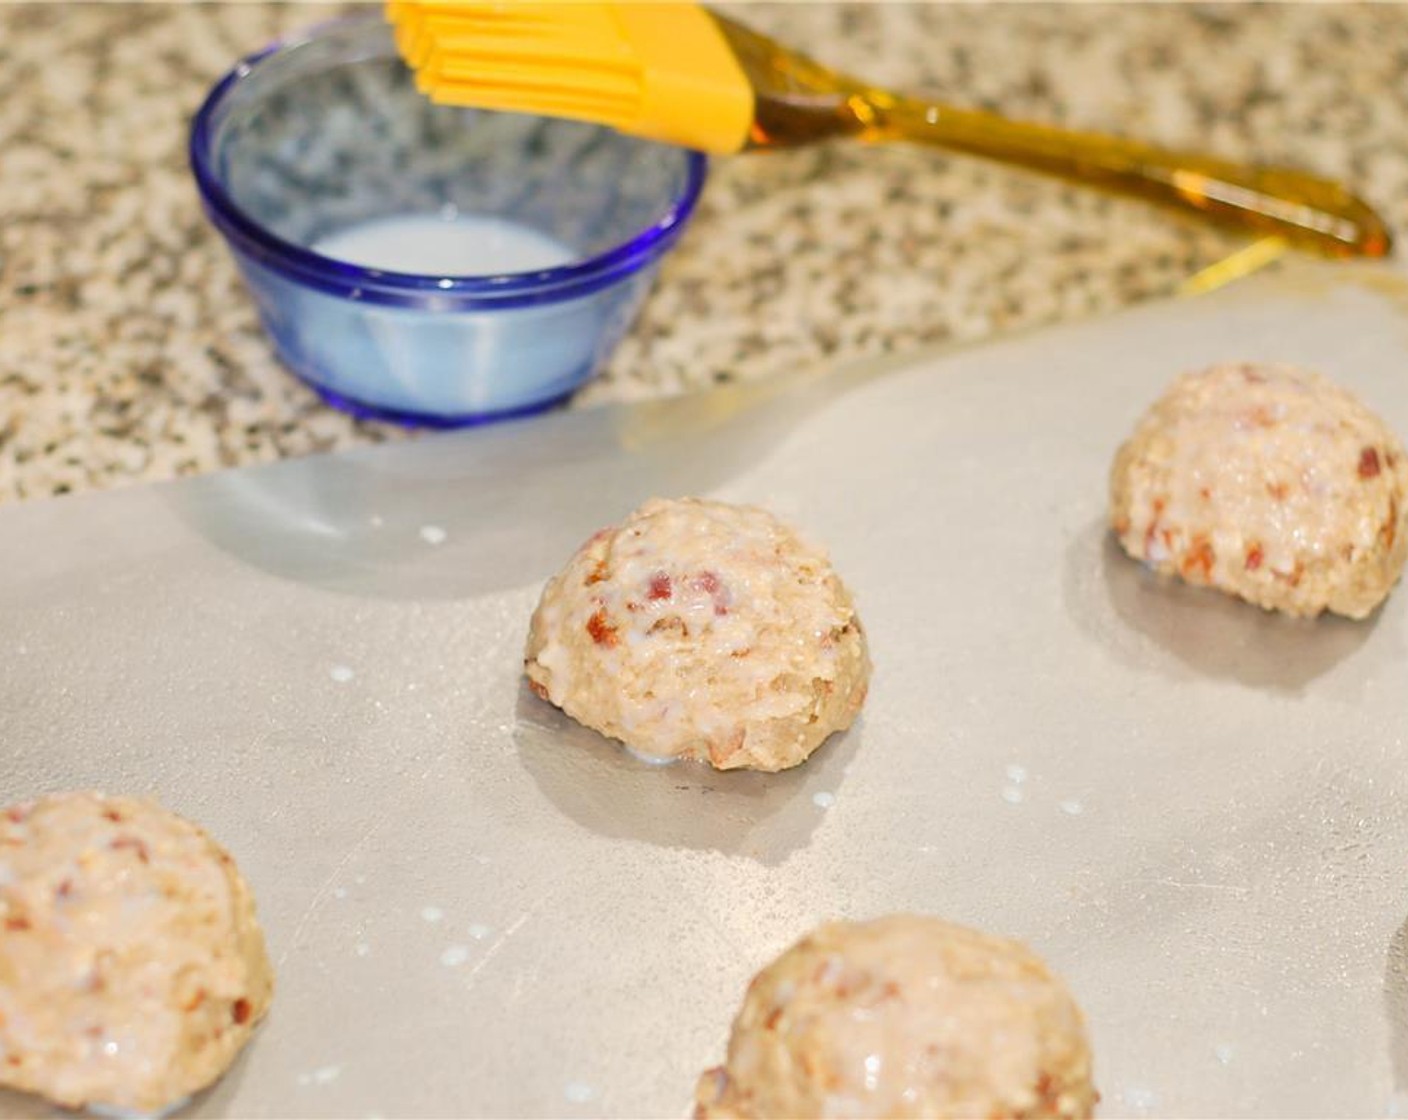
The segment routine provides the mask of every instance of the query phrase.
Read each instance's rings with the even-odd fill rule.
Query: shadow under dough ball
[[[1156,571],[1228,593],[1262,607],[1295,616],[1315,616],[1326,610],[1359,620],[1370,614],[1388,595],[1408,558],[1408,461],[1398,437],[1351,393],[1318,374],[1284,365],[1227,364],[1179,377],[1148,411],[1115,457],[1110,477],[1110,523],[1124,551]]]
[[[850,727],[864,701],[871,671],[866,641],[850,595],[824,554],[763,509],[689,498],[648,501],[620,526],[596,533],[546,586],[531,621],[524,668],[533,691],[583,724],[651,757],[700,759],[720,769],[781,770],[802,763],[831,733]]]

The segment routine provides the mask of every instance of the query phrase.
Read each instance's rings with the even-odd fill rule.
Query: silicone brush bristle
[[[498,12],[464,13],[442,8],[423,11],[402,51],[417,66],[419,87],[442,101],[592,121],[619,127],[628,123],[641,97],[640,77],[627,49],[604,20],[520,18]]]
[[[416,73],[417,87],[438,102],[565,117],[613,126],[623,131],[716,151],[737,151],[744,145],[752,119],[752,89],[711,17],[692,4],[539,3],[535,0],[481,4],[462,0],[390,0],[385,9],[394,26],[398,51]]]
[[[555,62],[559,51],[570,51],[564,61],[589,63],[596,59],[614,59],[627,66],[635,61],[610,14],[594,5],[556,5],[511,7],[400,4],[405,13],[396,24],[409,29],[417,51],[423,51],[429,42],[446,51],[469,51],[481,56],[508,53],[522,57],[541,56],[545,62]],[[570,70],[562,75],[563,81],[573,81]]]

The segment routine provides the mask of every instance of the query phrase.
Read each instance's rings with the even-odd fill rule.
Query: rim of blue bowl
[[[380,14],[353,16],[324,21],[280,39],[245,57],[216,82],[193,117],[188,146],[189,161],[208,217],[224,236],[267,267],[323,291],[369,302],[450,310],[520,306],[580,297],[613,284],[657,258],[676,241],[697,203],[708,171],[705,154],[688,148],[677,149],[685,161],[685,182],[662,215],[632,238],[585,260],[544,270],[497,274],[430,276],[365,267],[330,258],[274,234],[247,215],[225,189],[213,166],[214,120],[226,99],[270,59],[340,31],[386,26]]]

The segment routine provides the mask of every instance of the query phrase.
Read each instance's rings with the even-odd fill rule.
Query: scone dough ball
[[[866,922],[824,924],[755,976],[733,1025],[725,1067],[704,1073],[696,1091],[696,1117],[741,1120],[830,1117],[1025,1118],[1090,1118],[1098,1097],[1092,1083],[1092,1062],[1082,1016],[1068,990],[1033,953],[1020,944],[928,917],[898,914]]]
[[[84,792],[51,795],[0,811],[0,1085],[38,1094],[66,1107],[97,1106],[151,1114],[168,1108],[208,1085],[227,1069],[269,1007],[273,977],[250,891],[228,854],[199,827],[149,801]]]
[[[696,499],[652,500],[633,512],[621,526],[594,535],[546,586],[532,618],[525,656],[525,672],[533,690],[583,724],[652,757],[699,759],[721,769],[781,770],[801,763],[832,733],[851,725],[866,696],[870,667],[865,638],[850,595],[824,555],[764,509]]]
[[[1364,618],[1389,594],[1408,557],[1405,492],[1408,487],[1408,464],[1398,437],[1353,395],[1319,374],[1283,365],[1227,364],[1179,377],[1145,415],[1115,457],[1110,478],[1110,523],[1125,552],[1154,569],[1295,616],[1315,616],[1326,610],[1355,619]]]

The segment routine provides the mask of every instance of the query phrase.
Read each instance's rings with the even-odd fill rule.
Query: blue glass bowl
[[[416,424],[454,426],[531,412],[561,400],[597,372],[631,323],[659,263],[689,220],[706,175],[703,155],[573,122],[436,105],[418,93],[383,21],[374,15],[327,23],[243,61],[215,86],[193,120],[189,156],[207,215],[229,244],[280,359],[331,403],[354,413]],[[401,260],[335,260],[326,246],[379,222],[442,222],[462,242],[466,221],[505,223],[562,250],[560,259],[496,273],[472,262],[459,271],[441,259],[431,271],[396,271]]]

